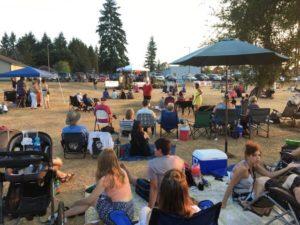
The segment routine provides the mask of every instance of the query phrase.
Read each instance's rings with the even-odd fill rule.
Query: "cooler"
[[[187,141],[189,138],[189,130],[190,132],[189,126],[182,125],[184,126],[180,126],[179,133],[179,139],[183,141]]]
[[[203,175],[212,174],[214,170],[215,171],[221,171],[222,174],[226,175],[227,167],[227,160],[228,158],[226,154],[222,151],[215,149],[197,149],[193,151],[192,158],[192,164],[200,164],[201,171]]]

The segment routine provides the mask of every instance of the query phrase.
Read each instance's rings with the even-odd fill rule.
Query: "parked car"
[[[216,74],[210,74],[209,76],[210,80],[215,81],[221,81],[222,79],[222,77],[220,75]]]
[[[98,79],[99,82],[106,82],[104,81],[109,80],[109,77],[106,75],[100,75]]]
[[[60,72],[58,74],[59,80],[63,82],[67,82],[71,81],[71,74],[70,73]]]
[[[209,77],[205,74],[196,74],[195,77],[198,81],[204,81],[209,80]]]
[[[165,79],[166,78],[162,75],[157,75],[153,76],[153,78],[160,81],[164,81]]]
[[[174,75],[168,75],[164,78],[166,79],[164,80],[171,81],[175,82],[177,79]]]
[[[117,73],[111,73],[113,74],[109,74],[109,80],[118,81],[119,79],[119,74]]]
[[[193,75],[191,74],[188,74],[183,76],[182,75],[182,80],[187,81],[194,81],[198,79]]]

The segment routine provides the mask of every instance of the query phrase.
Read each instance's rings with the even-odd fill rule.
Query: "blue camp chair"
[[[125,212],[120,210],[114,210],[116,211],[112,211],[109,215],[110,220],[116,225],[131,225],[135,224],[133,223]]]
[[[221,202],[219,202],[211,207],[200,211],[189,218],[177,215],[172,215],[165,213],[160,210],[156,208],[153,208],[151,216],[149,223],[149,225],[218,225],[218,220],[221,208]]]
[[[176,133],[176,138],[178,138],[178,125],[179,121],[178,117],[177,112],[172,112],[164,110],[161,112],[160,129],[160,137],[164,136],[163,135],[162,130],[164,130],[166,131],[165,135],[171,135],[174,130]]]

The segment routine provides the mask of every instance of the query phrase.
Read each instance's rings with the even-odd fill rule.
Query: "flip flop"
[[[60,182],[63,183],[67,182],[71,180],[75,174],[76,173],[67,173],[66,176],[65,176],[61,178],[59,178]]]

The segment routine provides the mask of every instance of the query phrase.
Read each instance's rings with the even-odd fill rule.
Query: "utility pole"
[[[48,65],[48,71],[50,74],[50,63],[49,50],[49,44],[51,43],[48,43],[47,46],[47,51]]]

